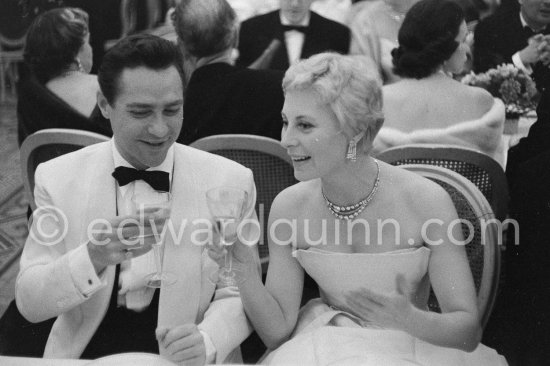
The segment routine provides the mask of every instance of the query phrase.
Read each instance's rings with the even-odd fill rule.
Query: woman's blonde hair
[[[350,138],[363,133],[372,142],[383,121],[383,115],[382,84],[374,63],[367,56],[346,56],[334,53],[321,53],[295,64],[288,69],[283,80],[283,87],[285,94],[291,90],[302,90],[311,89],[317,93],[323,103],[327,104],[334,113],[342,129]]]

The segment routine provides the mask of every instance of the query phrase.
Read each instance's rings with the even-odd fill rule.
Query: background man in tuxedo
[[[332,51],[344,54],[348,54],[350,42],[350,31],[346,26],[320,16],[309,9],[313,0],[280,0],[280,10],[275,11],[248,19],[241,24],[239,43],[239,55],[238,64],[247,66],[253,63],[268,47],[274,39],[281,40],[281,45],[274,53],[270,67],[271,69],[286,70],[292,64],[301,59],[307,58],[315,54],[327,51]]]
[[[524,69],[530,74],[532,73],[539,90],[545,89],[550,81],[550,74],[548,67],[550,60],[550,36],[546,36],[550,33],[548,25],[550,21],[550,0],[518,0],[520,4],[520,11],[513,7],[507,7],[500,9],[494,14],[483,20],[477,25],[474,36],[474,72],[482,72],[495,67],[503,63],[512,63],[518,67]]]
[[[212,135],[236,133],[260,135],[280,140],[282,126],[281,111],[284,100],[282,85],[283,72],[274,70],[254,70],[234,66],[234,52],[238,42],[238,20],[234,11],[225,0],[182,0],[174,11],[174,25],[178,38],[178,43],[183,51],[186,76],[190,78],[187,86],[184,107],[184,124],[177,142],[188,144],[200,138]]]
[[[204,192],[213,186],[228,185],[241,187],[248,192],[249,201],[245,211],[248,218],[254,219],[255,189],[251,171],[232,161],[175,143],[182,124],[183,98],[182,55],[171,42],[149,35],[138,35],[122,40],[106,54],[98,75],[101,91],[98,95],[98,104],[102,112],[111,122],[114,134],[111,141],[90,146],[41,164],[36,171],[35,201],[38,207],[21,258],[20,271],[16,284],[16,301],[21,314],[33,323],[57,317],[46,343],[44,356],[50,358],[94,358],[114,353],[137,351],[159,353],[172,361],[199,364],[228,361],[239,362],[238,345],[251,333],[237,289],[233,287],[218,288],[207,279],[217,267],[204,251],[205,240],[198,241],[196,220],[209,218]],[[173,273],[177,279],[176,284],[156,290],[144,287],[143,276],[152,271],[150,246],[155,239],[150,234],[159,229],[166,217],[150,214],[145,219],[145,227],[126,225],[127,219],[134,217],[131,203],[135,200],[154,201],[160,191],[170,191],[172,198],[170,221],[173,230],[165,235],[163,269]],[[136,235],[141,235],[142,249],[128,247]],[[54,237],[51,233],[63,233]]]

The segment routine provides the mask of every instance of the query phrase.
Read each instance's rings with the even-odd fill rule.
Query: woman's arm
[[[269,264],[266,285],[264,286],[255,268],[249,267],[247,273],[247,278],[239,287],[240,292],[245,311],[258,334],[269,349],[275,349],[289,337],[296,324],[303,288],[303,270],[297,261],[292,255],[292,246],[296,240],[296,229],[287,218],[292,216],[292,209],[289,204],[293,199],[288,190],[277,196],[272,205],[268,225],[270,231],[269,240]]]
[[[420,339],[435,345],[471,351],[477,347],[481,337],[474,285],[463,245],[462,228],[451,200],[447,193],[435,183],[427,182],[418,187],[413,209],[408,211],[408,215],[414,214],[422,218],[422,225],[426,228],[422,235],[425,242],[432,251],[428,267],[430,281],[437,297],[442,314],[416,308],[412,303],[403,276],[397,275],[396,291],[389,294],[376,293],[369,290],[355,291],[347,294],[347,303],[351,312],[359,316],[365,323],[392,329],[400,329]]]
[[[464,239],[462,233],[462,228],[452,201],[448,195],[441,187],[437,186],[432,190],[425,190],[424,202],[429,202],[425,210],[431,213],[431,217],[425,219],[436,218],[441,219],[442,225],[432,224],[426,230],[426,242],[432,251],[428,268],[431,284],[439,303],[442,314],[414,309],[406,329],[413,335],[433,344],[462,349],[466,351],[473,351],[477,346],[481,337],[481,331],[477,306],[475,288],[464,246]]]

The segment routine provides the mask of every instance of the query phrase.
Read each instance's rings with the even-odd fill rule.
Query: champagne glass
[[[243,270],[239,267],[233,265],[233,259],[231,247],[238,239],[238,226],[243,218],[244,212],[247,202],[247,192],[241,189],[232,187],[223,186],[210,189],[206,193],[206,199],[208,207],[214,221],[214,225],[217,232],[220,236],[221,243],[224,247],[224,266],[210,276],[210,280],[214,283],[224,286],[236,286],[242,277],[237,274]]]
[[[152,235],[156,237],[156,242],[152,246],[154,257],[156,271],[145,276],[146,286],[153,288],[159,288],[172,285],[177,281],[176,274],[163,270],[164,242],[167,230],[166,225],[170,218],[171,206],[171,194],[168,192],[156,192],[154,199],[145,201],[135,197],[132,200],[137,214],[140,215],[140,220],[152,214],[165,219],[162,226],[158,225],[153,230],[153,234],[145,235],[138,237],[142,239]]]

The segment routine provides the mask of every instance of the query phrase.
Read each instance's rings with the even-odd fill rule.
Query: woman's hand
[[[405,279],[403,275],[399,274],[396,278],[396,291],[389,294],[382,294],[364,288],[356,291],[348,292],[345,297],[347,307],[345,310],[359,317],[363,322],[365,326],[371,325],[391,329],[398,329],[403,330],[407,329],[408,321],[413,309],[413,306],[407,294]]]
[[[230,250],[233,257],[233,265],[239,266],[241,269],[245,269],[244,273],[247,277],[250,271],[250,270],[257,271],[256,250],[256,245],[250,245],[242,244],[239,238],[233,245],[223,245],[219,234],[215,228],[212,232],[212,243],[208,247],[208,256],[217,263],[220,268],[225,267],[225,255]]]

